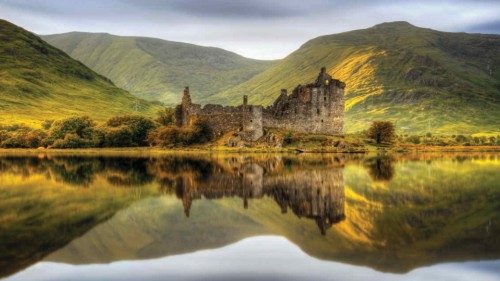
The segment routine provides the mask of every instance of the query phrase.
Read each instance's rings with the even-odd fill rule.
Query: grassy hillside
[[[41,37],[51,44],[63,50],[95,71],[110,78],[116,85],[129,91],[139,97],[151,100],[159,100],[168,104],[174,104],[179,103],[183,87],[189,85],[192,91],[193,100],[199,102],[205,101],[206,97],[227,89],[245,81],[267,68],[273,62],[255,60],[242,57],[234,53],[217,48],[200,46],[151,38],[137,37],[124,37],[101,33],[88,33],[73,32],[69,33],[43,36]]]
[[[347,131],[351,132],[365,129],[369,122],[379,119],[394,120],[401,132],[414,133],[424,133],[428,131],[439,133],[457,133],[500,132],[500,36],[479,34],[449,33],[415,27],[405,22],[394,22],[377,25],[371,28],[315,38],[275,65],[245,82],[213,97],[211,101],[235,104],[239,103],[242,95],[248,94],[251,103],[270,104],[278,96],[281,88],[293,89],[297,84],[313,81],[322,66],[326,66],[329,73],[347,83],[346,94]]]
[[[136,112],[150,115],[154,113],[159,107],[138,99],[127,92],[114,86],[112,82],[106,78],[97,74],[79,62],[71,58],[63,52],[53,47],[31,33],[6,21],[0,20],[0,112],[0,124],[23,123],[36,126],[46,119],[55,119],[77,114],[87,114],[99,121],[114,115]]]

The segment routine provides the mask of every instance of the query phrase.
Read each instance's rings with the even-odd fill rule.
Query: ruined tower
[[[189,91],[189,87],[186,86],[183,92],[182,101],[181,99],[181,104],[176,106],[176,109],[175,114],[177,126],[185,126],[189,124],[189,120],[192,103]]]
[[[250,141],[254,141],[260,138],[263,134],[263,121],[262,123],[263,110],[262,106],[248,105],[248,99],[246,95],[243,97],[242,114],[241,120],[242,122],[242,126],[241,137],[246,140]]]
[[[290,95],[287,95],[286,89],[281,90],[281,94],[271,106],[265,109],[264,114],[264,126],[268,127],[281,128],[298,132],[315,133],[321,133],[333,135],[342,135],[344,130],[343,126],[344,122],[344,95],[345,83],[332,78],[326,71],[324,66],[315,81],[309,84],[297,86]]]

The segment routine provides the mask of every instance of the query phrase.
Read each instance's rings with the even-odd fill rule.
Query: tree
[[[50,129],[48,137],[43,141],[45,146],[60,148],[76,148],[93,147],[93,139],[95,123],[87,116],[81,116],[79,117],[72,117],[53,122]]]
[[[171,108],[165,108],[164,110],[160,110],[157,115],[158,115],[156,119],[154,120],[158,123],[163,126],[167,126],[174,125],[175,123],[175,110]]]
[[[143,146],[147,145],[147,136],[150,131],[156,128],[156,124],[150,119],[140,116],[119,116],[110,118],[106,123],[106,128],[104,129],[110,132],[106,136],[106,141],[111,146]]]
[[[197,119],[196,121],[195,119],[193,126],[193,130],[190,142],[193,143],[205,143],[213,139],[213,131],[209,123],[204,120]]]
[[[393,123],[389,121],[373,121],[368,131],[368,137],[372,139],[378,144],[387,143],[391,143],[393,140],[395,136],[395,128]]]

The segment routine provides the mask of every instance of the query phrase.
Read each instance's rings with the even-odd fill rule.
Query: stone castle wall
[[[176,110],[177,126],[187,126],[196,119],[203,119],[210,125],[217,136],[229,131],[238,131],[241,139],[253,141],[263,136],[263,128],[276,128],[305,133],[320,133],[332,135],[343,135],[344,126],[344,93],[345,83],[335,79],[326,73],[326,69],[322,68],[316,82],[305,85],[298,85],[289,96],[286,90],[282,90],[281,94],[270,107],[263,108],[262,106],[248,105],[246,96],[244,97],[243,104],[238,106],[226,106],[209,104],[204,106],[191,103],[188,86],[184,91],[181,105],[177,106]]]
[[[323,68],[315,83],[304,85],[298,85],[289,96],[284,88],[281,94],[272,105],[266,108],[264,112],[264,127],[279,128],[298,132],[313,133],[321,133],[333,135],[342,135],[344,130],[343,126],[344,120],[344,92],[345,84],[327,74],[325,68]]]

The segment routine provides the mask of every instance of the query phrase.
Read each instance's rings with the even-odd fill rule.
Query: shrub
[[[33,130],[28,132],[23,136],[25,144],[29,147],[32,148],[36,148],[42,146],[43,144],[44,139],[47,137],[47,133],[45,131],[39,130]]]
[[[80,117],[72,117],[57,121],[52,124],[48,139],[46,141],[46,145],[51,145],[57,140],[63,140],[67,134],[72,134],[77,136],[83,139],[91,139],[92,137],[94,124],[90,118],[86,116]]]
[[[189,127],[165,126],[160,127],[152,131],[148,136],[148,143],[151,145],[166,147],[187,145],[204,143],[210,141],[213,137],[213,133],[211,128],[208,123],[202,120],[196,120],[193,125]]]
[[[288,132],[284,135],[283,142],[284,145],[290,145],[293,141],[293,137],[292,132],[288,131],[290,132]]]
[[[109,147],[127,147],[138,146],[133,140],[133,133],[131,129],[127,126],[121,126],[119,127],[115,127],[107,128],[104,132],[104,146]]]
[[[175,126],[162,126],[151,132],[148,136],[148,142],[150,145],[166,147],[180,145],[184,144],[181,138],[180,133],[181,129]]]
[[[193,130],[191,138],[190,143],[205,143],[213,139],[213,131],[209,124],[205,121],[199,119],[194,122],[193,126]]]
[[[464,143],[468,141],[468,138],[463,135],[458,135],[455,137],[455,141],[459,143]]]
[[[165,108],[164,110],[160,110],[156,119],[154,120],[162,126],[167,126],[174,125],[175,123],[175,110],[170,108]]]
[[[8,148],[36,148],[42,146],[43,140],[48,136],[45,132],[41,130],[33,130],[27,127],[17,127],[17,131],[12,132],[0,131],[0,139],[1,147]]]
[[[80,137],[76,134],[72,133],[69,133],[65,135],[64,139],[57,139],[52,145],[53,148],[85,148],[92,147],[92,143],[91,139],[85,139]]]
[[[391,143],[393,140],[395,136],[395,128],[393,123],[389,121],[374,121],[368,131],[368,137],[374,140],[377,144],[386,143]]]
[[[54,122],[54,120],[46,120],[42,122],[42,128],[45,130],[49,130]]]
[[[79,117],[72,117],[53,122],[53,123],[49,132],[49,136],[44,141],[44,145],[57,148],[83,148],[93,146],[94,130],[94,123],[88,116],[83,116]]]
[[[18,136],[14,136],[12,137],[7,139],[1,143],[1,147],[6,148],[27,148],[21,138],[17,137]]]
[[[106,139],[105,143],[121,143],[125,146],[142,146],[147,145],[147,137],[149,132],[156,127],[155,123],[150,119],[140,116],[119,116],[109,119],[106,123],[107,128],[103,129],[106,131],[110,130],[110,133],[105,135],[114,138],[121,138],[114,140],[108,140]],[[128,134],[129,138],[129,141],[125,141],[124,137]],[[111,131],[109,128],[113,128]]]
[[[4,141],[11,137],[11,133],[10,133],[7,131],[3,129],[0,129],[0,144]]]
[[[420,142],[420,137],[415,135],[411,136],[410,135],[407,139],[408,142],[415,144],[420,144],[421,140]]]

